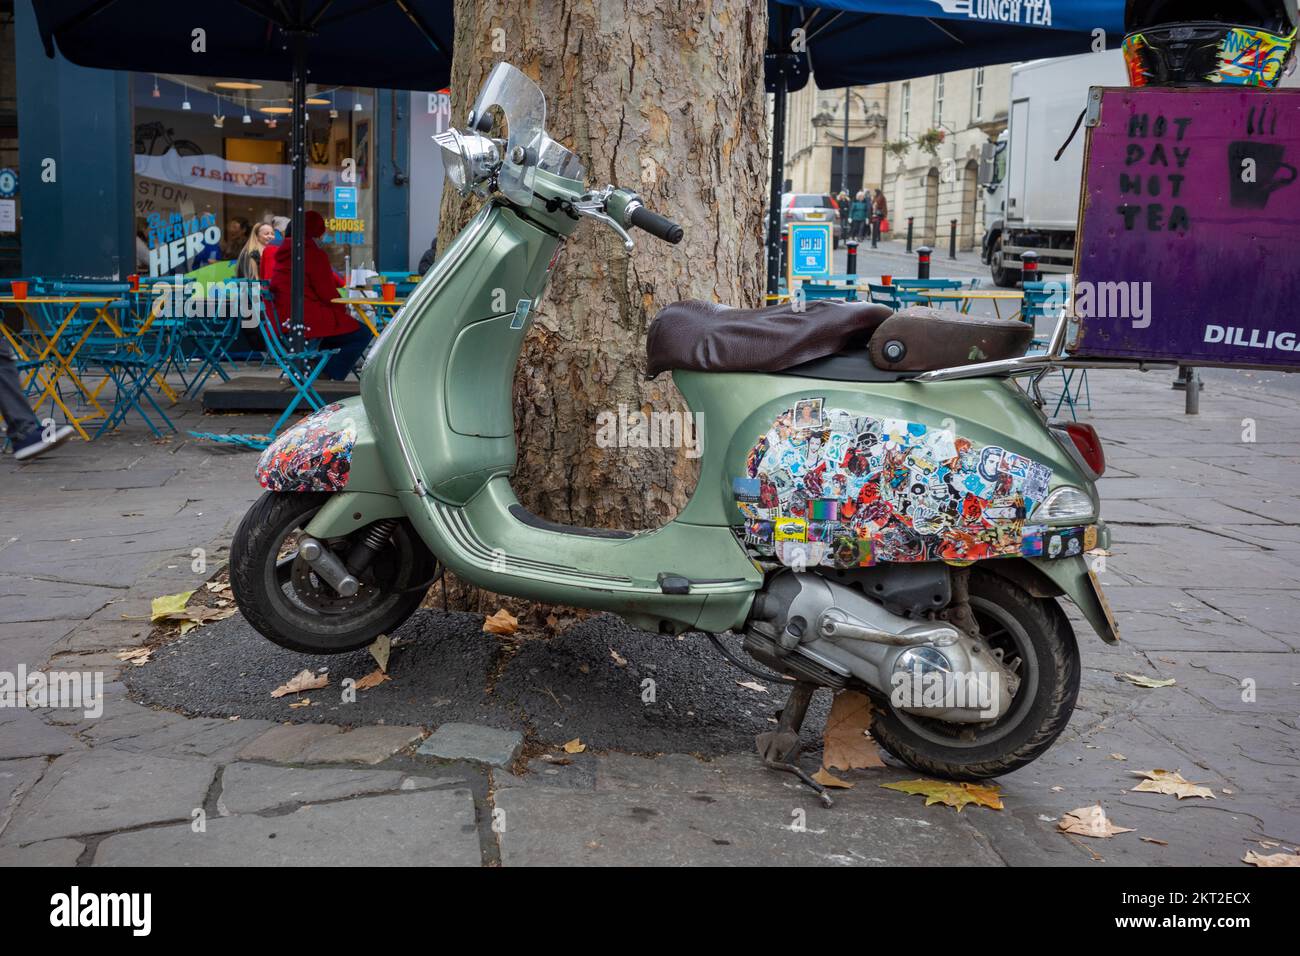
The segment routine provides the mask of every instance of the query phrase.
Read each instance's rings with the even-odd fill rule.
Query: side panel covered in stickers
[[[1043,528],[1026,528],[1026,518],[1046,495],[1054,472],[1048,465],[995,445],[980,445],[947,429],[933,429],[922,423],[876,417],[841,408],[823,407],[823,399],[804,399],[781,413],[748,452],[745,475],[735,477],[732,491],[745,520],[744,541],[753,554],[794,566],[826,565],[843,568],[886,562],[943,560],[962,562],[1002,556],[1042,553]]]

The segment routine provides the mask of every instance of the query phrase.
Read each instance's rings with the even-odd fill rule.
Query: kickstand
[[[791,773],[816,792],[822,805],[828,808],[833,807],[833,801],[826,789],[794,763],[799,749],[799,732],[817,684],[800,681],[792,687],[787,702],[779,714],[777,730],[756,735],[757,750],[767,768]]]

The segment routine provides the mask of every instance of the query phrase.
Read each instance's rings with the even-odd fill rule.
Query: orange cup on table
[[[881,277],[881,285],[888,286],[892,285],[892,275],[882,274]]]
[[[12,298],[18,300],[27,299],[29,287],[28,282],[15,280],[11,282],[11,290]]]
[[[388,302],[395,300],[396,296],[396,283],[390,282],[385,282],[381,284],[381,300]]]

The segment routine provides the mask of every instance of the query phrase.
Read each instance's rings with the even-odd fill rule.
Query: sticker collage
[[[1061,557],[1080,555],[1096,545],[1096,527],[1052,528],[1026,525],[1026,518],[1046,496],[1053,471],[1043,464],[996,446],[980,446],[947,430],[895,419],[881,419],[824,406],[822,398],[803,399],[782,414],[749,451],[745,476],[733,479],[733,496],[745,520],[740,536],[751,556],[798,568],[822,565],[844,569],[886,562],[944,561],[962,563],[1002,556]]]
[[[284,433],[265,450],[259,460],[256,474],[263,487],[276,492],[337,491],[345,488],[350,470],[350,461],[357,434],[355,424],[346,419],[342,428],[330,427],[330,419],[345,406],[338,402],[325,406]]]

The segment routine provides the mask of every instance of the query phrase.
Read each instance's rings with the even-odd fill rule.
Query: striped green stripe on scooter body
[[[508,482],[516,461],[511,394],[514,370],[529,322],[512,329],[518,300],[540,298],[556,246],[578,225],[565,212],[545,210],[546,198],[577,199],[582,185],[538,172],[534,207],[525,216],[505,204],[489,205],[469,224],[423,280],[379,340],[361,376],[365,421],[353,451],[353,482],[326,505],[306,530],[313,535],[333,538],[388,514],[391,494],[435,554],[457,575],[481,587],[538,601],[609,610],[646,629],[722,631],[742,625],[763,577],[730,530],[742,520],[731,496],[732,479],[744,473],[748,450],[778,415],[802,397],[823,397],[827,406],[941,426],[948,418],[958,434],[1035,458],[1054,469],[1054,481],[1092,489],[1042,425],[1040,412],[1013,385],[988,378],[923,385],[842,383],[756,373],[704,374],[678,371],[674,378],[699,420],[703,456],[699,488],[677,519],[659,529],[616,539],[560,532],[522,522],[509,509],[518,502]],[[689,594],[664,594],[658,581],[663,572],[695,581]],[[375,480],[374,455],[380,457],[390,488]],[[362,410],[348,401],[346,412],[360,419]]]

